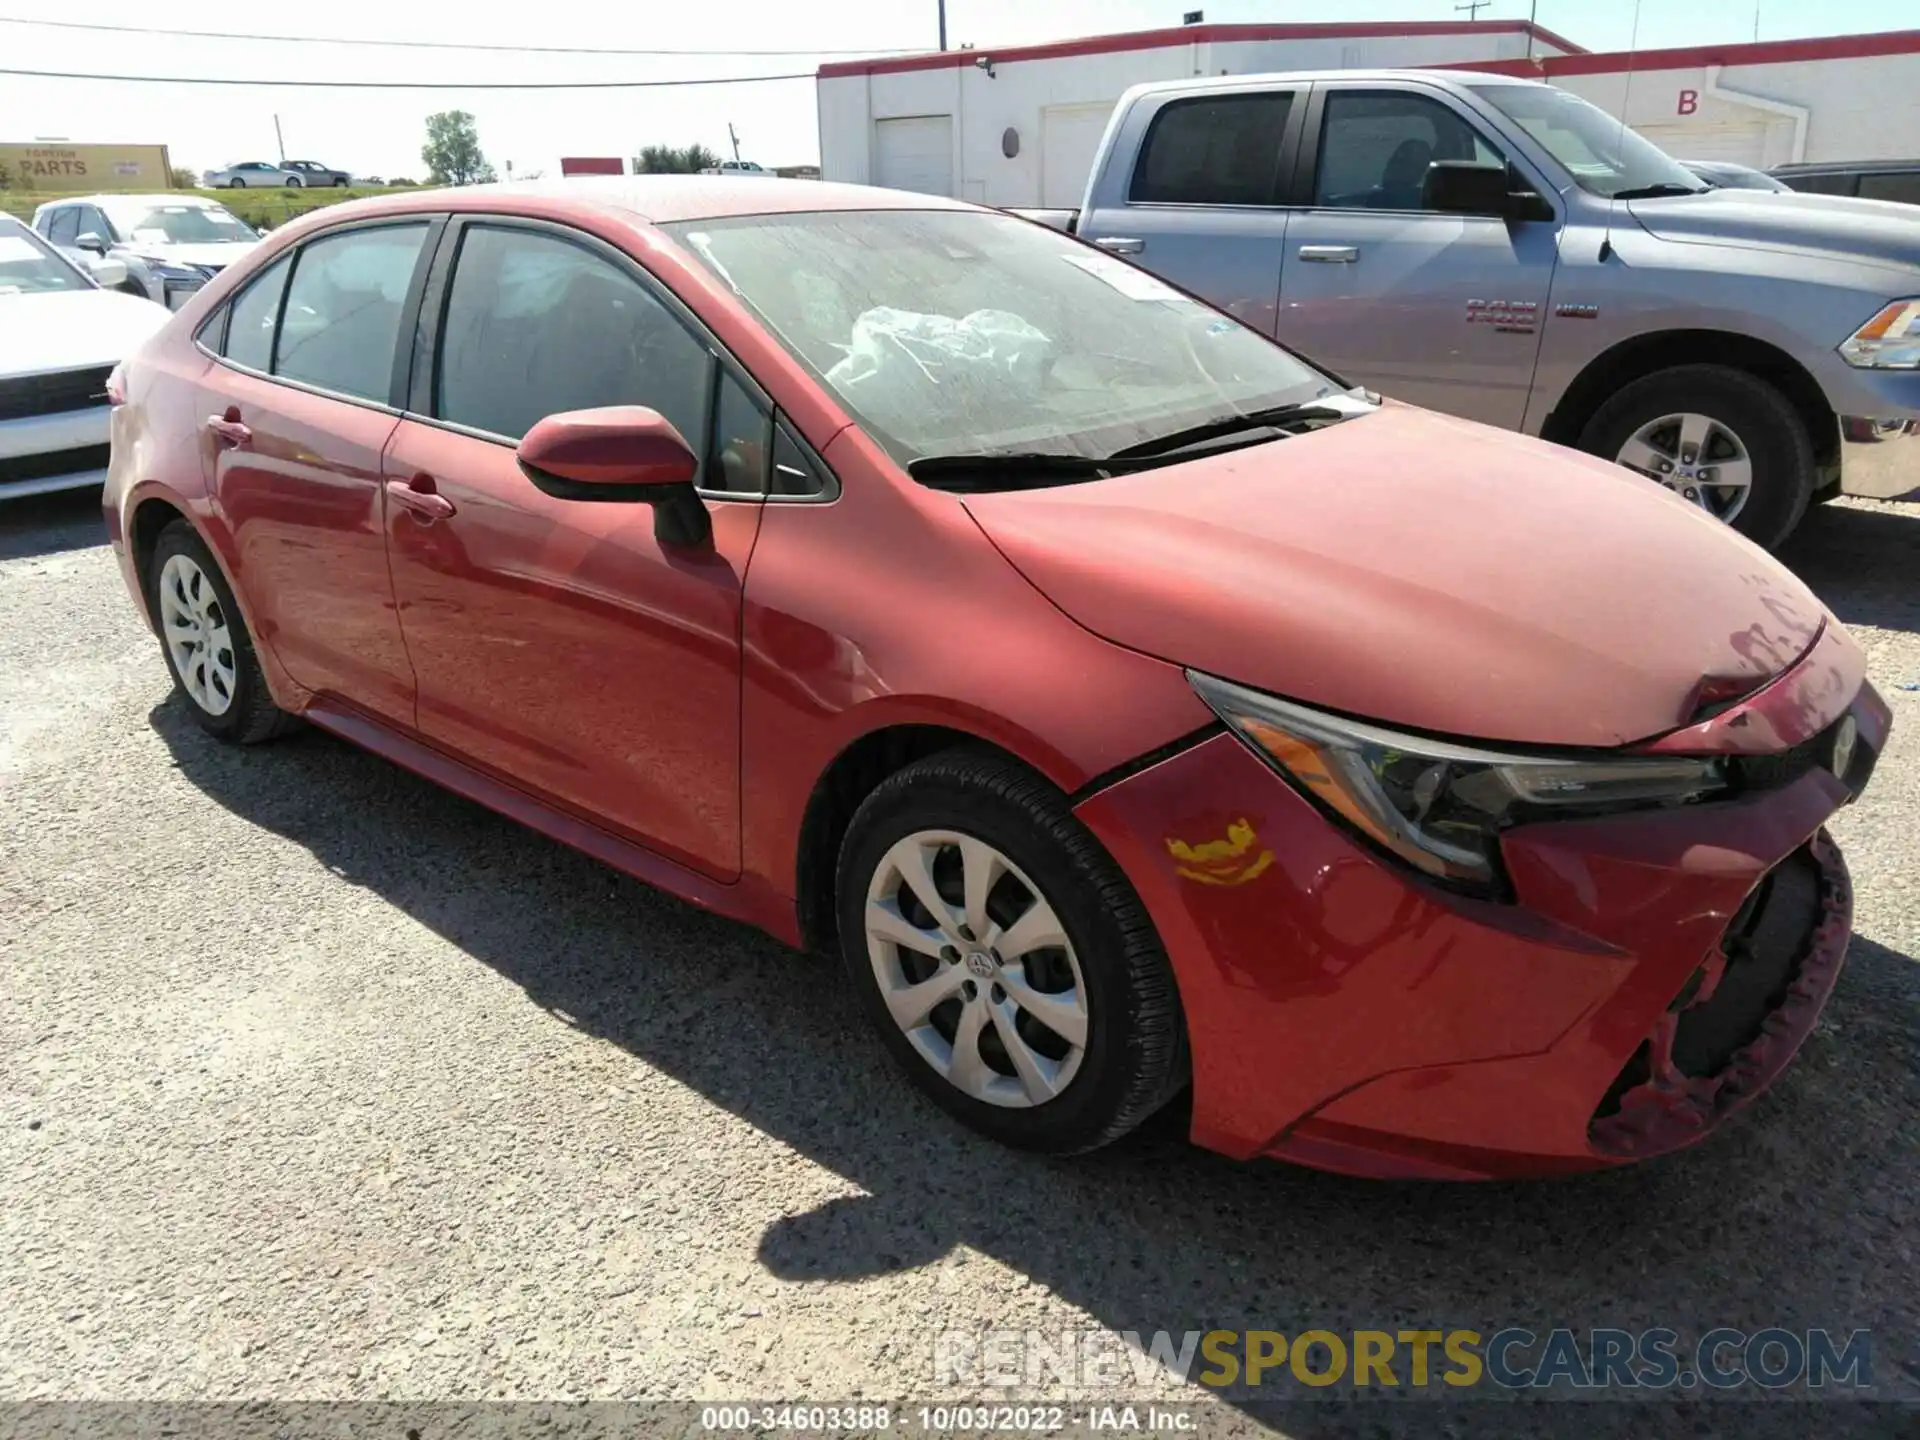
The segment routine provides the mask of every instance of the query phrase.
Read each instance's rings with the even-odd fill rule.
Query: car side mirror
[[[74,243],[78,249],[98,255],[104,255],[107,247],[101,236],[95,232],[90,231],[80,234]]]
[[[1469,161],[1437,161],[1430,163],[1422,187],[1423,208],[1444,213],[1497,217],[1510,220],[1553,219],[1551,207],[1508,165]]]
[[[641,406],[616,406],[565,412],[545,417],[529,430],[516,448],[519,465],[531,483],[554,498],[582,501],[641,503],[655,508],[655,536],[664,544],[688,547],[710,543],[711,519],[694,486],[700,461],[677,429],[656,411]]]
[[[121,260],[96,256],[90,258],[86,268],[90,276],[96,284],[105,289],[117,289],[126,283],[128,276],[126,264]]]

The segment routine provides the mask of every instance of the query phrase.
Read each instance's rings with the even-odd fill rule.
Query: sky
[[[130,75],[456,82],[642,80],[801,73],[801,79],[643,90],[370,90],[129,84],[0,76],[0,142],[166,143],[176,164],[202,170],[242,159],[277,159],[274,119],[279,116],[287,155],[365,174],[425,178],[420,156],[426,114],[456,107],[475,114],[483,148],[500,171],[550,169],[560,154],[633,156],[643,145],[701,143],[728,154],[730,122],[740,137],[740,155],[769,166],[818,162],[813,69],[852,50],[936,49],[936,0],[836,0],[805,6],[786,0],[701,0],[609,6],[602,0],[546,0],[508,5],[496,0],[350,0],[273,10],[252,0],[200,0],[188,7],[99,0],[80,6],[46,0],[0,0],[0,17],[385,40],[458,41],[490,45],[796,51],[791,54],[632,55],[502,53],[115,35],[0,23],[0,67]],[[1454,0],[981,0],[947,0],[949,45],[1003,46],[1178,24],[1184,9],[1203,8],[1209,23],[1455,20]],[[1638,48],[1747,41],[1772,40],[1920,26],[1920,5],[1907,0],[1638,0]],[[1625,50],[1635,35],[1635,0],[1536,0],[1537,23],[1591,50]],[[1529,0],[1494,0],[1480,18],[1526,18]]]

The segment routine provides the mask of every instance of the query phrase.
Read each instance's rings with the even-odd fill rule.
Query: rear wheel
[[[274,737],[290,727],[294,719],[274,704],[239,608],[206,545],[185,520],[175,520],[160,533],[148,568],[149,599],[170,673],[196,722],[208,733],[233,743],[254,744]]]
[[[1581,435],[1581,448],[1649,477],[1767,548],[1779,544],[1797,525],[1810,502],[1817,476],[1812,444],[1800,416],[1782,393],[1760,378],[1724,365],[1687,365],[1660,371],[1627,385],[1596,412]]]
[[[332,183],[337,188],[349,186],[349,179],[345,176],[336,176]]]
[[[1185,1029],[1165,954],[1132,886],[1050,784],[1005,756],[964,749],[930,757],[884,781],[858,810],[842,850],[838,873],[839,928],[845,964],[896,1063],[938,1104],[983,1133],[1008,1144],[1055,1154],[1090,1150],[1119,1138],[1157,1110],[1185,1081]]]
[[[287,188],[303,188],[304,182],[299,176],[287,176],[284,183]]]
[[[229,180],[227,188],[243,189],[247,188],[244,180],[238,177],[234,177]]]

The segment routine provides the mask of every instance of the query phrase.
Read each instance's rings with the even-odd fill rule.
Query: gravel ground
[[[1068,1164],[1010,1154],[960,1132],[896,1081],[829,966],[682,905],[345,745],[313,733],[244,753],[209,742],[169,697],[161,659],[123,594],[90,496],[0,509],[0,1399],[930,1397],[932,1335],[993,1325],[1038,1331],[1500,1325],[1871,1326],[1882,1386],[1920,1387],[1914,1241],[1920,1095],[1920,694],[1895,688],[1920,682],[1920,507],[1840,503],[1814,514],[1788,558],[1853,628],[1898,719],[1872,791],[1835,824],[1857,879],[1857,939],[1829,1015],[1782,1086],[1730,1130],[1691,1153],[1630,1171],[1544,1186],[1372,1186],[1280,1167],[1238,1167],[1185,1147],[1172,1119],[1117,1150]],[[1290,1433],[1392,1432],[1436,1417],[1429,1405],[1268,1415]],[[1536,1408],[1523,1430],[1584,1435],[1674,1418],[1672,1406]],[[1828,1405],[1818,1432],[1874,1431],[1914,1417]],[[1745,1405],[1688,1422],[1688,1433],[1758,1433]]]

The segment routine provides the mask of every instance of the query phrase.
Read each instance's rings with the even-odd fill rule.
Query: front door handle
[[[1298,251],[1299,258],[1304,262],[1347,264],[1356,262],[1359,257],[1358,247],[1350,245],[1302,245]]]
[[[253,438],[250,428],[240,421],[237,408],[229,408],[224,414],[209,416],[203,426],[219,442],[235,447],[245,446]]]
[[[430,476],[421,473],[409,481],[394,479],[386,482],[386,492],[392,502],[410,511],[426,522],[451,517],[457,509],[452,502],[438,493]]]
[[[1145,241],[1139,238],[1129,237],[1106,237],[1094,239],[1093,243],[1098,247],[1117,254],[1140,254],[1145,248]]]

